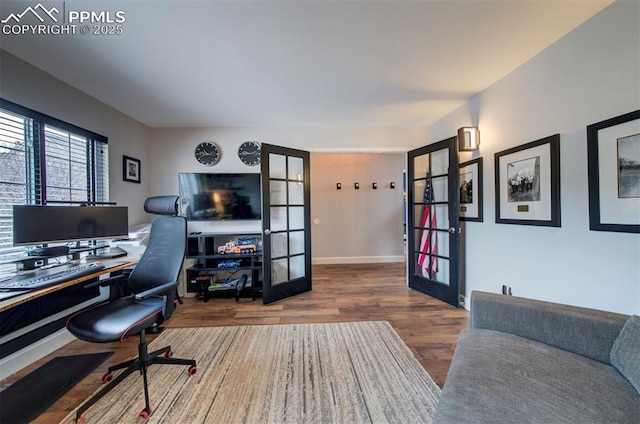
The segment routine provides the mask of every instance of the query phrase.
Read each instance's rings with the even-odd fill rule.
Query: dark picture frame
[[[137,183],[139,184],[141,181],[141,161],[137,159],[124,155],[123,156],[123,181]]]
[[[561,227],[560,190],[560,135],[556,134],[503,151],[495,153],[495,223],[557,227]]]
[[[464,162],[459,165],[460,173],[460,185],[459,189],[460,195],[460,210],[459,219],[462,221],[483,222],[483,158],[482,157]]]
[[[589,218],[590,230],[597,231],[640,233],[640,218],[637,212],[640,208],[640,156],[640,109],[587,126],[587,151],[589,199]]]

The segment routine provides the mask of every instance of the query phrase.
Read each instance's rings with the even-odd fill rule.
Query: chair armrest
[[[136,294],[135,297],[136,300],[141,300],[160,294],[165,293],[172,289],[178,287],[178,281],[174,282],[169,282],[164,284],[142,292]]]
[[[610,364],[610,353],[615,340],[629,317],[625,315],[585,308],[517,297],[484,292],[474,291],[471,296],[470,328],[495,330],[516,335],[556,347],[609,364]]]

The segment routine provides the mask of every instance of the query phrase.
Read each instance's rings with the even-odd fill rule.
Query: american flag
[[[438,254],[437,243],[437,235],[434,229],[437,227],[435,209],[431,204],[433,197],[433,189],[430,175],[428,172],[425,182],[424,199],[424,203],[421,224],[422,229],[420,235],[420,252],[418,256],[418,264],[421,268],[423,277],[429,278],[438,271],[437,264],[437,257],[432,256]]]

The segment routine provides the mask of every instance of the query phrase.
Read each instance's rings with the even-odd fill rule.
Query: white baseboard
[[[362,257],[335,257],[313,258],[313,264],[350,264],[373,263],[381,263],[402,262],[406,261],[404,256],[364,256]]]
[[[14,373],[29,365],[47,355],[76,339],[72,334],[63,328],[36,342],[0,360],[0,380],[4,379]]]

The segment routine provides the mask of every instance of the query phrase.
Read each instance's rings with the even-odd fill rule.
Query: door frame
[[[456,136],[412,150],[407,153],[407,272],[407,285],[411,288],[448,303],[456,307],[460,307],[460,250],[461,230],[459,218],[460,205],[459,200],[459,165],[457,136]],[[417,275],[415,258],[418,251],[414,247],[416,243],[416,231],[423,227],[416,225],[417,220],[415,214],[416,206],[424,203],[421,201],[416,203],[416,195],[413,181],[416,180],[413,158],[431,153],[448,148],[449,167],[446,175],[448,183],[448,193],[447,197],[449,230],[449,249],[448,256],[440,255],[433,255],[449,260],[449,280],[447,284]],[[441,233],[447,230],[438,228],[437,232]]]
[[[267,304],[312,290],[311,222],[310,193],[310,152],[262,143],[261,148],[262,209],[263,260],[263,303]],[[270,164],[269,160],[271,153],[288,157],[302,158],[303,164],[303,174],[304,230],[304,236],[305,276],[274,285],[272,284],[271,247],[271,223],[270,180]],[[286,172],[287,179],[272,179],[288,182],[288,172]],[[287,230],[282,232],[290,232],[287,223]],[[289,198],[287,193],[286,198],[288,203]]]

